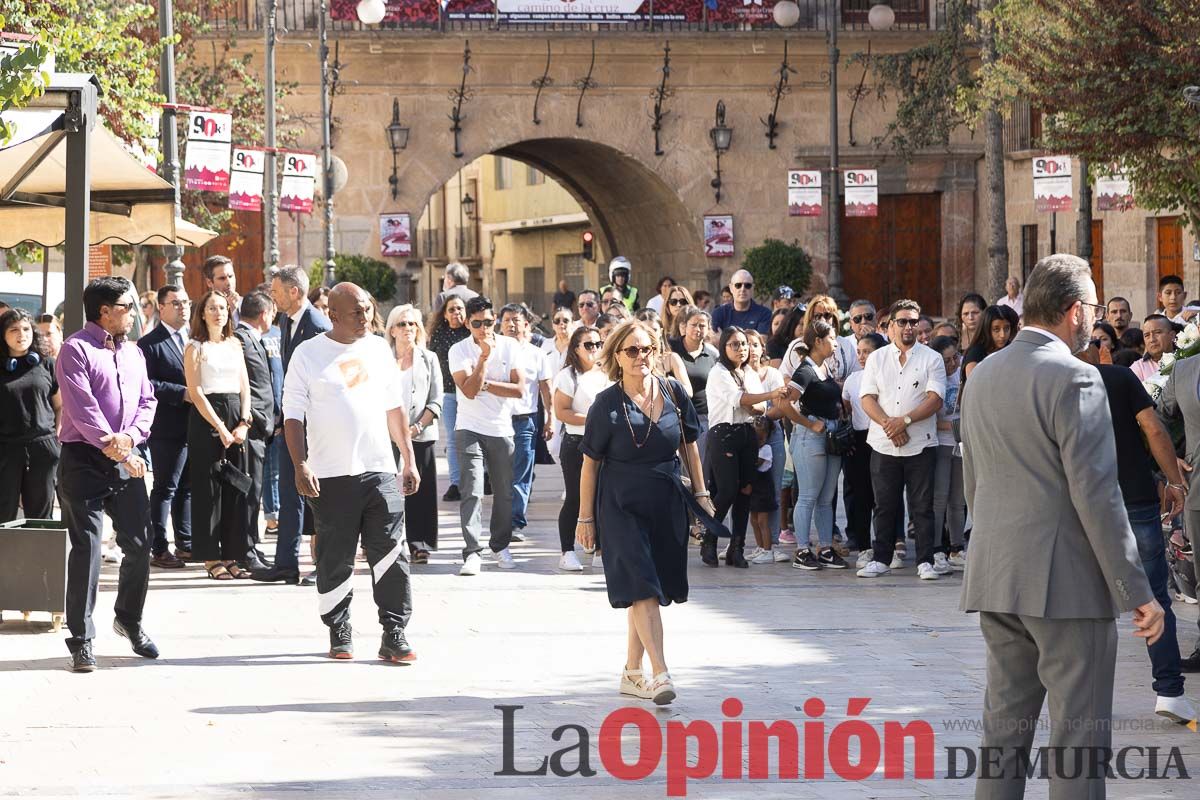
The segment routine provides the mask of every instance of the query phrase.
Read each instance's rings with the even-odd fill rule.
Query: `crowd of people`
[[[360,544],[372,568],[374,595],[384,633],[380,656],[396,662],[416,658],[403,633],[411,613],[410,565],[427,564],[439,550],[438,504],[458,503],[462,577],[518,568],[510,546],[523,541],[536,471],[560,469],[565,484],[557,520],[560,571],[603,573],[612,606],[627,609],[630,646],[620,691],[665,704],[676,694],[665,660],[659,607],[688,599],[688,558],[705,567],[759,568],[782,562],[805,572],[852,569],[867,580],[915,565],[916,578],[930,582],[966,567],[971,559],[960,413],[976,368],[1013,343],[1023,325],[1022,283],[1014,276],[994,305],[975,292],[964,296],[950,319],[936,320],[910,299],[881,310],[869,299],[855,299],[844,312],[825,294],[802,298],[788,286],[756,286],[753,274],[739,269],[718,298],[662,276],[648,300],[631,283],[633,264],[617,256],[600,290],[559,288],[543,335],[539,318],[521,303],[500,306],[470,289],[467,268],[453,263],[429,312],[402,304],[383,317],[376,301],[353,284],[312,288],[303,268],[288,266],[242,297],[230,259],[214,255],[203,264],[204,293],[193,302],[178,284],[139,296],[124,278],[97,279],[85,291],[86,328],[64,340],[57,319],[7,308],[0,317],[0,519],[52,517],[56,493],[71,536],[68,643],[76,670],[94,669],[92,611],[103,550],[102,514],[111,516],[121,559],[116,628],[144,656],[158,653],[140,624],[150,567],[172,571],[196,562],[212,580],[315,584],[334,659],[351,657],[350,577]],[[1160,285],[1160,309],[1135,327],[1127,299],[1116,297],[1099,309],[1083,358],[1100,366],[1112,407],[1120,483],[1155,596],[1167,612],[1169,641],[1151,649],[1159,698],[1182,698],[1182,669],[1200,669],[1200,651],[1179,659],[1168,587],[1195,603],[1195,584],[1174,580],[1172,569],[1193,558],[1182,526],[1164,543],[1157,508],[1181,519],[1183,476],[1172,440],[1140,382],[1156,375],[1182,326],[1194,314],[1179,279],[1169,275]],[[1200,399],[1171,392],[1163,408],[1200,432]],[[445,450],[448,488],[438,499],[437,454]],[[302,576],[299,555],[307,535],[316,570]],[[140,312],[142,337],[127,341]],[[264,550],[264,534],[275,535],[274,552]]]

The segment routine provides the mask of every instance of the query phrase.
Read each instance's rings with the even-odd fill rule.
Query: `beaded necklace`
[[[622,406],[629,431],[636,449],[641,449],[647,443],[654,426],[654,422],[652,418],[652,414],[654,406],[655,390],[656,381],[652,380],[650,385],[649,412],[638,403],[638,406],[645,416],[647,421],[647,430],[641,442],[638,441],[637,436],[634,430],[629,413],[627,404],[622,401]],[[622,386],[622,391],[631,401],[636,402],[627,394]]]

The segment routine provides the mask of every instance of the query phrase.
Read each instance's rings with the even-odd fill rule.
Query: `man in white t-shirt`
[[[404,633],[412,612],[402,493],[416,493],[419,483],[397,364],[385,340],[370,334],[368,323],[372,310],[370,295],[352,283],[335,285],[328,298],[332,329],[297,346],[291,358],[283,395],[284,428],[299,494],[309,499],[321,545],[317,548],[317,581],[321,618],[330,629],[330,658],[353,658],[350,618],[354,564],[360,536],[371,568],[374,598],[384,632],[379,655],[384,660],[403,663],[416,659]],[[390,442],[398,445],[405,464],[398,476]]]
[[[557,350],[552,358],[542,349],[530,343],[532,314],[521,304],[508,304],[500,309],[500,326],[502,334],[516,343],[520,354],[522,377],[522,395],[512,402],[512,420],[514,435],[512,519],[514,541],[524,541],[524,536],[520,533],[527,525],[526,512],[533,482],[537,435],[548,441],[553,430],[551,413],[552,409],[549,386],[558,358]],[[539,393],[546,412],[546,419],[541,431],[537,429],[537,410]]]
[[[490,522],[489,546],[496,565],[504,570],[516,567],[508,547],[512,539],[513,461],[514,457],[513,402],[522,397],[523,380],[519,342],[507,337],[497,337],[494,330],[496,321],[490,300],[483,295],[468,299],[465,308],[471,336],[452,346],[448,353],[449,368],[456,385],[457,409],[455,439],[460,462],[460,518],[464,542],[462,576],[478,575],[482,565],[481,518],[485,463],[494,491]]]

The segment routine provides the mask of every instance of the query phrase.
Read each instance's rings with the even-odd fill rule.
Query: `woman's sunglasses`
[[[675,298],[668,301],[669,305],[673,307],[683,306],[687,305],[687,300],[683,298]]]
[[[621,350],[628,358],[633,359],[653,352],[654,348],[650,346],[629,346]]]
[[[410,327],[417,327],[417,323],[413,321],[402,320],[395,323],[395,327],[407,328]]]
[[[581,347],[590,352],[598,349],[602,347],[603,343],[599,341],[586,341],[579,343]]]
[[[572,319],[564,317],[562,318],[557,318],[553,320],[553,324],[557,325],[564,324],[569,324]]]

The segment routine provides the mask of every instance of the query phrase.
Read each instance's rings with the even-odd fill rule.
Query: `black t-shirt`
[[[17,443],[27,442],[55,433],[55,415],[50,398],[59,391],[54,372],[54,360],[50,358],[42,360],[37,365],[30,365],[20,358],[16,369],[11,372],[7,369],[9,358],[0,363],[0,442]]]
[[[1098,365],[1104,383],[1113,424],[1118,466],[1118,478],[1124,502],[1128,506],[1143,504],[1157,504],[1159,500],[1153,474],[1155,465],[1145,445],[1142,433],[1135,416],[1145,409],[1153,407],[1154,403],[1135,374],[1128,368],[1115,365]]]
[[[981,343],[968,347],[963,355],[961,373],[962,376],[965,380],[966,374],[965,368],[969,364],[981,362],[987,355],[985,348]]]
[[[794,372],[791,381],[801,392],[801,401],[804,413],[817,416],[823,419],[839,419],[841,406],[841,389],[834,378],[829,376],[822,380],[817,374],[815,365],[807,358]]]
[[[708,375],[717,362],[718,354],[716,349],[712,345],[705,343],[701,352],[694,359],[688,352],[681,338],[673,338],[668,341],[672,351],[679,355],[683,361],[692,389],[692,402],[698,415],[707,416],[708,412],[706,396],[706,390]]]
[[[574,292],[568,290],[565,292],[556,292],[553,296],[552,302],[555,310],[560,308],[564,308],[573,310],[576,297]]]

